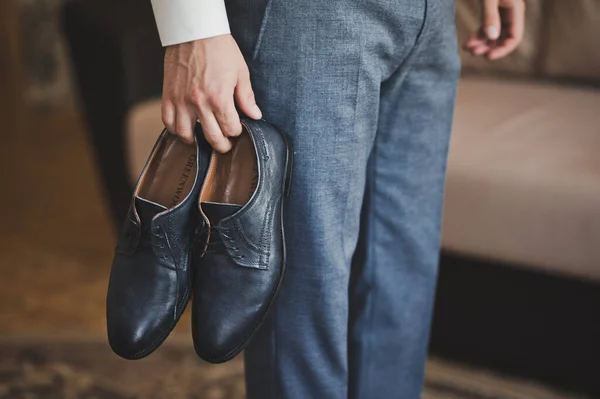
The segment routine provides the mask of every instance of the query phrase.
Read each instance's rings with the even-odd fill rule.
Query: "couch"
[[[509,59],[492,64],[466,55],[463,60],[466,76],[461,83],[450,154],[444,225],[444,247],[450,250],[509,261],[552,272],[600,281],[600,113],[600,48],[596,42],[600,37],[600,3],[594,0],[573,2],[555,1],[528,1],[529,18],[526,39],[518,53]],[[463,39],[477,24],[476,1],[463,1],[458,2],[459,36]],[[493,79],[503,75],[512,79]]]
[[[594,363],[600,354],[600,47],[600,1],[529,0],[527,38],[519,50],[509,58],[493,63],[463,54],[464,75],[460,83],[449,161],[443,227],[443,247],[431,345],[433,354],[600,395],[600,385]],[[148,0],[80,0],[66,4],[63,21],[80,92],[81,102],[102,179],[117,226],[124,215],[130,199],[132,186],[162,125],[160,117],[160,98],[163,56]],[[479,17],[478,0],[457,0],[457,26],[461,42],[477,27]]]

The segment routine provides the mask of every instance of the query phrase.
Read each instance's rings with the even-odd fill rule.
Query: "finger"
[[[232,96],[230,104],[223,110],[215,111],[214,114],[222,132],[225,137],[234,137],[239,136],[242,132],[242,127],[239,115],[235,107]]]
[[[254,93],[251,86],[250,76],[247,70],[240,74],[235,90],[235,101],[242,112],[249,117],[254,119],[258,119],[262,118],[262,113],[256,102]]]
[[[501,21],[499,9],[499,0],[484,0],[483,15],[483,30],[489,40],[495,40],[500,37],[501,29]]]
[[[226,137],[240,136],[242,129],[239,116],[235,108],[234,97],[234,87],[232,86],[226,90],[224,87],[212,90],[207,97],[209,108],[217,122],[218,123],[221,134]]]
[[[229,139],[224,136],[216,119],[213,113],[204,111],[202,114],[200,114],[198,119],[202,127],[203,133],[208,143],[212,146],[214,150],[221,153],[225,153],[231,149],[231,143]]]
[[[487,40],[486,39],[481,37],[477,34],[475,34],[469,38],[465,44],[464,47],[465,50],[469,50],[473,48],[477,47],[483,44],[487,44]]]
[[[174,133],[185,142],[190,144],[194,142],[194,127],[196,118],[190,113],[185,105],[176,108],[175,126]]]
[[[175,132],[175,114],[176,116],[175,108],[172,102],[163,100],[161,104],[161,112],[162,120],[164,125],[168,131],[174,134]]]
[[[487,55],[490,60],[494,60],[505,57],[512,52],[517,48],[519,44],[519,40],[515,38],[509,38],[504,40],[502,44],[495,48],[490,51]]]
[[[514,7],[506,12],[508,13],[507,19],[510,23],[508,30],[509,36],[512,38],[517,39],[517,44],[520,43],[524,35],[525,25],[525,3],[521,1],[517,1]]]
[[[481,45],[471,49],[471,53],[476,56],[480,56],[485,54],[490,51],[490,47],[486,45]]]

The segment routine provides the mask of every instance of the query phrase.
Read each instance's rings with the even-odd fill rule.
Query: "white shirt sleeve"
[[[167,46],[191,41],[230,33],[230,29],[225,6],[224,0],[151,0],[161,42],[163,46]]]

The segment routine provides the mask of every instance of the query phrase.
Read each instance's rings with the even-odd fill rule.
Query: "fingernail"
[[[491,40],[495,40],[498,39],[499,35],[499,29],[495,26],[489,26],[485,29],[487,37]]]
[[[259,107],[255,103],[254,110],[256,114],[257,114],[259,119],[262,118],[262,113]]]

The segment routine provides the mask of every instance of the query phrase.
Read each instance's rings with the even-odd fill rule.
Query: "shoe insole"
[[[168,208],[172,208],[179,204],[190,193],[196,177],[197,164],[196,163],[196,145],[185,143],[175,136],[170,134],[165,137],[163,142],[156,151],[151,160],[149,166],[145,172],[138,190],[137,196]]]
[[[200,202],[209,202],[226,204],[245,205],[251,198],[256,188],[258,181],[258,168],[255,150],[251,137],[247,132],[243,132],[239,137],[232,139],[232,149],[228,152],[223,154],[213,151],[207,176],[202,191],[200,198]]]

